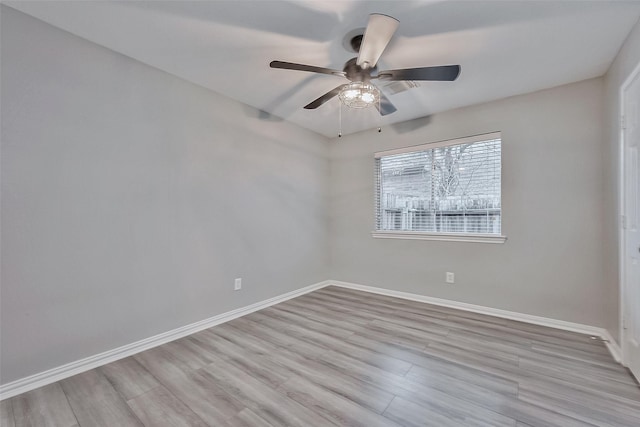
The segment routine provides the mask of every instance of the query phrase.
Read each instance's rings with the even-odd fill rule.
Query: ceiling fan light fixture
[[[370,84],[362,82],[352,82],[343,88],[338,95],[341,102],[348,107],[353,108],[365,108],[375,104],[380,99],[380,92],[376,87]]]
[[[339,97],[341,103],[348,107],[362,109],[375,104],[381,116],[385,116],[398,110],[384,94],[394,94],[418,85],[414,81],[453,81],[457,79],[461,69],[459,65],[434,66],[378,71],[377,65],[380,57],[391,40],[399,24],[398,20],[387,15],[377,13],[369,14],[369,20],[366,28],[353,30],[344,37],[343,44],[347,50],[358,51],[358,56],[346,62],[342,71],[328,68],[282,61],[271,61],[270,68],[301,71],[340,76],[352,82],[335,87],[303,107],[307,110],[315,109],[323,105],[335,97]],[[369,83],[371,79],[378,79],[384,84],[389,81],[383,93],[376,86]],[[391,88],[392,83],[399,87]]]

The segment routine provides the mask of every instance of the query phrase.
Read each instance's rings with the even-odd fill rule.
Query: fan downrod
[[[359,53],[363,38],[363,34],[359,34],[351,38],[350,43],[350,45],[354,52]]]

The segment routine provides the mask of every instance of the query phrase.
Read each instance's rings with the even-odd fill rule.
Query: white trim
[[[603,328],[602,331],[601,337],[616,362],[622,364],[622,356],[621,349],[617,342],[611,335],[608,330]]]
[[[330,282],[324,281],[265,300],[202,320],[188,325],[110,350],[14,381],[0,386],[0,401],[89,370],[138,353],[197,332],[229,321],[256,311],[282,302],[327,286]]]
[[[407,239],[418,240],[452,241],[482,243],[489,243],[498,244],[505,243],[507,237],[502,235],[474,234],[435,233],[421,232],[397,231],[371,231],[372,237],[377,238]]]
[[[438,141],[412,146],[378,152],[374,153],[374,158],[381,158],[381,157],[418,151],[429,150],[435,148],[456,145],[469,144],[484,141],[489,141],[499,139],[501,139],[501,131],[464,137],[446,140]]]
[[[622,125],[620,118],[626,116],[624,97],[626,89],[633,81],[640,72],[640,61],[619,88],[619,109],[620,117],[616,118],[617,125],[619,136],[619,146],[618,167],[619,171],[618,182],[618,188],[619,212],[617,213],[618,231],[618,257],[618,276],[619,298],[619,321],[620,355],[621,362],[625,367],[627,363],[626,335],[624,327],[624,321],[626,302],[625,298],[626,290],[626,267],[625,262],[626,254],[625,227],[622,219],[626,214],[626,210],[625,201],[626,197],[625,178],[625,130]]]
[[[620,349],[618,345],[606,329],[598,327],[554,319],[515,312],[494,308],[416,294],[391,290],[346,282],[331,280],[330,285],[372,293],[441,306],[523,322],[543,326],[589,335],[599,337],[603,340],[616,362],[620,363]]]

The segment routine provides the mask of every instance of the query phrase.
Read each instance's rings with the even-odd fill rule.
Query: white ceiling
[[[399,29],[379,62],[379,70],[438,65],[461,64],[462,73],[456,82],[420,82],[420,87],[389,96],[399,111],[381,119],[374,109],[343,111],[343,134],[396,123],[451,109],[538,90],[603,75],[640,15],[640,1],[288,1],[165,1],[161,2],[45,1],[4,2],[12,7],[89,40],[259,109],[263,120],[287,120],[329,137],[337,135],[339,103],[337,98],[315,110],[303,110],[303,106],[346,80],[336,76],[268,68],[272,59],[340,69],[355,54],[346,50],[341,40],[353,29],[365,27],[370,13],[381,13],[393,16],[400,21]]]

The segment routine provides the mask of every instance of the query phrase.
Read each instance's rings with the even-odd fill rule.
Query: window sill
[[[417,232],[397,231],[372,231],[372,237],[377,238],[403,239],[420,240],[451,241],[500,244],[505,243],[508,237],[499,235],[475,234],[462,234],[430,233]]]

